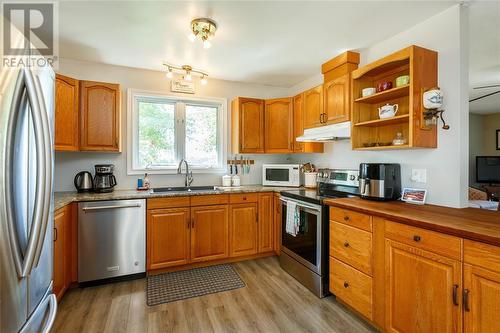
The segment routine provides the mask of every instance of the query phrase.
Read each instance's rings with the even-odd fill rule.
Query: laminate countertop
[[[359,198],[342,198],[338,199],[325,199],[324,202],[328,205],[356,211],[363,213],[381,217],[390,220],[468,239],[500,246],[500,212],[485,210],[474,208],[453,208],[431,205],[418,205],[395,201],[387,202],[372,201]]]
[[[96,201],[113,200],[136,199],[143,199],[163,197],[176,197],[183,196],[206,195],[212,195],[234,193],[246,193],[269,192],[278,192],[291,189],[288,187],[274,187],[259,185],[246,185],[239,187],[217,187],[213,190],[195,191],[190,192],[182,191],[177,191],[157,193],[152,193],[151,190],[146,191],[128,190],[118,190],[108,193],[88,193],[66,192],[54,192],[54,209],[57,210],[73,202],[81,202]]]

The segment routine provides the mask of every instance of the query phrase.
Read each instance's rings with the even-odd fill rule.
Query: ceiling
[[[483,89],[474,89],[474,87],[496,84],[500,85],[500,1],[483,1],[481,2],[471,2],[469,10],[469,69],[470,99],[500,90],[500,87]],[[469,103],[469,108],[471,113],[485,114],[500,113],[500,93],[483,99]]]
[[[285,87],[289,87],[319,73],[321,64],[347,49],[362,49],[408,28],[456,3],[452,1],[421,2],[417,1],[360,1],[352,2],[324,1],[320,2],[304,1],[291,1],[179,2],[142,2],[64,1],[59,3],[60,57],[162,71],[162,61],[181,65],[186,64],[205,70],[214,78]],[[219,27],[210,49],[204,50],[200,42],[193,44],[187,39],[191,18],[208,17],[215,20]]]

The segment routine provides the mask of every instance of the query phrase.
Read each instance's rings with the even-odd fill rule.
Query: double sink
[[[169,187],[153,188],[151,192],[152,193],[157,193],[176,192],[210,192],[217,191],[217,190],[216,186],[191,186],[189,187]]]

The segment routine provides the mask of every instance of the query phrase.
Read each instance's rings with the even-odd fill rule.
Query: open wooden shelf
[[[351,118],[352,126],[351,137],[352,149],[366,151],[392,150],[422,148],[437,148],[437,127],[433,125],[429,126],[424,123],[424,109],[422,103],[422,96],[425,91],[437,86],[438,63],[437,58],[437,52],[412,45],[357,69],[352,72],[352,98]],[[392,82],[394,87],[398,77],[409,75],[409,84],[394,88],[365,97],[360,97],[364,88],[377,86],[386,82]],[[378,108],[386,104],[398,104],[398,114],[391,118],[379,119]],[[407,140],[407,144],[398,146],[382,146],[364,147],[365,144],[378,142],[385,143],[392,142],[399,132]]]
[[[403,145],[396,145],[382,146],[366,147],[354,148],[354,150],[393,150],[404,149],[408,149],[411,147],[407,144]]]
[[[368,96],[359,98],[355,100],[355,102],[362,103],[367,103],[374,104],[401,97],[409,95],[409,89],[410,85],[405,85],[403,86],[394,88],[387,90]]]
[[[405,114],[403,115],[396,116],[389,118],[379,119],[367,121],[362,122],[354,124],[354,126],[377,126],[393,124],[404,123],[409,121],[409,114]]]

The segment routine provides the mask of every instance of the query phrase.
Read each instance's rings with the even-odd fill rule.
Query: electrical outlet
[[[419,183],[426,183],[426,169],[412,169],[411,176],[411,181]]]

